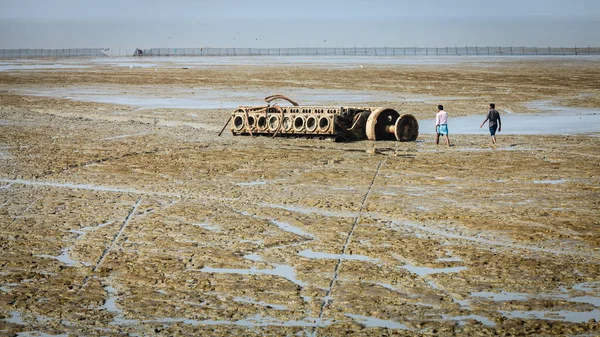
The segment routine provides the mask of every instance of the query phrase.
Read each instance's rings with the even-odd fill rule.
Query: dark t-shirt
[[[500,116],[498,112],[494,109],[490,109],[488,113],[487,117],[489,121],[489,127],[492,128],[492,127],[496,128],[498,125],[498,121],[500,120]]]

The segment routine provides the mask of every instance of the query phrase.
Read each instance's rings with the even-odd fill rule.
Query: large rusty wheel
[[[398,112],[393,109],[377,109],[370,114],[367,120],[365,132],[369,140],[386,140],[409,141],[413,141],[417,139],[418,135],[418,123],[415,117],[409,114],[400,115]]]
[[[395,122],[399,119],[400,115],[398,112],[393,109],[377,109],[370,114],[367,120],[366,127],[366,135],[369,140],[394,140],[396,136],[388,131],[390,127],[395,127]]]
[[[419,126],[417,120],[413,115],[409,114],[403,114],[397,120],[395,124],[395,128],[394,132],[395,138],[399,141],[403,142],[408,141],[415,141],[418,136]]]

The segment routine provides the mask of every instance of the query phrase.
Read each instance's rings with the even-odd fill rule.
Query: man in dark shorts
[[[485,120],[484,120],[480,126],[481,129],[488,120],[489,122],[489,129],[491,136],[493,145],[494,144],[496,144],[496,136],[495,138],[496,131],[500,132],[501,130],[501,120],[499,112],[495,109],[495,104],[491,102],[490,107],[490,108]]]

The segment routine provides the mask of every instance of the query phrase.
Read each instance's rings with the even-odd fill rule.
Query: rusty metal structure
[[[232,122],[231,131],[235,136],[242,135],[256,136],[254,135],[298,137],[329,139],[336,141],[361,140],[382,140],[415,141],[418,136],[418,123],[415,117],[409,114],[401,114],[392,108],[370,107],[299,106],[294,100],[282,95],[274,95],[264,98],[268,105],[262,106],[239,106],[232,114],[219,134],[220,135],[231,121]],[[288,101],[293,106],[281,106],[270,103],[278,99]]]

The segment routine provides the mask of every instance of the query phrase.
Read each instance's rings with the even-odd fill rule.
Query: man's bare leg
[[[448,135],[445,135],[446,144],[449,148],[450,147],[450,143]]]
[[[496,144],[496,139],[495,135],[490,137],[492,138],[492,142],[495,146]]]
[[[441,134],[437,133],[436,134],[435,141],[437,146],[438,144],[439,146],[439,135]]]

